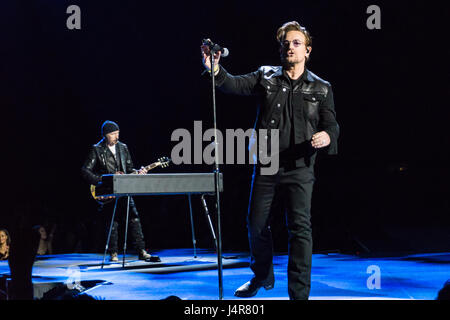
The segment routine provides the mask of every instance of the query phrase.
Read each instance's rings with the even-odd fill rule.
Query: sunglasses
[[[292,43],[295,48],[299,47],[304,43],[299,40],[292,40],[292,41],[285,40],[281,42],[281,45],[286,48],[289,48],[290,47],[290,43],[293,42]]]

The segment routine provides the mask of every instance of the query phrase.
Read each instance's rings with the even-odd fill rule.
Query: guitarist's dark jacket
[[[134,171],[133,164],[127,145],[119,141],[116,145],[116,158],[106,144],[106,139],[103,139],[99,142],[92,146],[81,170],[81,173],[83,177],[88,183],[96,185],[101,181],[101,176],[104,174],[113,174],[119,171],[126,173],[131,173]]]

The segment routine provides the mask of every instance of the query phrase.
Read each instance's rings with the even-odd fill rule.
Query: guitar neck
[[[153,163],[145,167],[145,170],[148,171],[149,171],[161,165],[161,162],[158,161],[158,162]],[[138,170],[136,170],[131,173],[132,174],[138,174]]]
[[[161,165],[161,162],[157,162],[153,163],[145,167],[146,170],[148,171],[153,169]]]

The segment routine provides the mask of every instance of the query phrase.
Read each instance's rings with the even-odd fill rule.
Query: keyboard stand
[[[216,254],[217,252],[217,240],[211,218],[209,214],[209,210],[207,206],[205,198],[205,194],[201,194],[201,201],[204,211],[206,217],[208,222],[214,243]],[[106,244],[102,262],[101,269],[103,269],[108,249],[109,249],[109,243],[116,213],[117,206],[118,202],[121,197],[116,197],[116,199],[110,225]],[[197,254],[195,233],[193,216],[191,195],[189,192],[188,197],[189,208],[191,227],[192,240],[193,244],[194,258],[197,258]],[[125,229],[124,243],[123,250],[122,267],[125,267],[125,259],[127,247],[127,238],[128,230],[129,214],[130,196],[127,196],[127,210],[125,224],[126,222]]]

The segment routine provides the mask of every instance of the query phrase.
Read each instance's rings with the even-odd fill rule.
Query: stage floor
[[[101,269],[103,254],[67,254],[43,256],[37,258],[33,268],[33,278],[35,298],[40,298],[46,292],[58,284],[65,283],[69,285],[79,283],[87,289],[86,293],[103,300],[161,300],[173,295],[183,300],[217,300],[219,295],[218,284],[217,259],[213,251],[197,249],[197,255],[195,259],[193,249],[172,249],[151,252],[160,256],[161,263],[149,263],[137,260],[137,255],[127,254],[125,268],[122,267],[122,259],[119,263],[107,264]],[[370,258],[340,254],[313,254],[311,300],[388,300],[395,299],[434,300],[438,292],[450,277],[450,253],[429,253]],[[248,266],[249,260],[248,253],[235,253],[225,252],[223,262],[223,298],[227,300],[237,299],[233,294],[235,289],[250,279],[252,274]],[[261,289],[253,299],[287,300],[287,254],[274,255],[275,288],[268,291]],[[0,274],[5,275],[9,274],[9,267],[7,261],[0,261]]]

